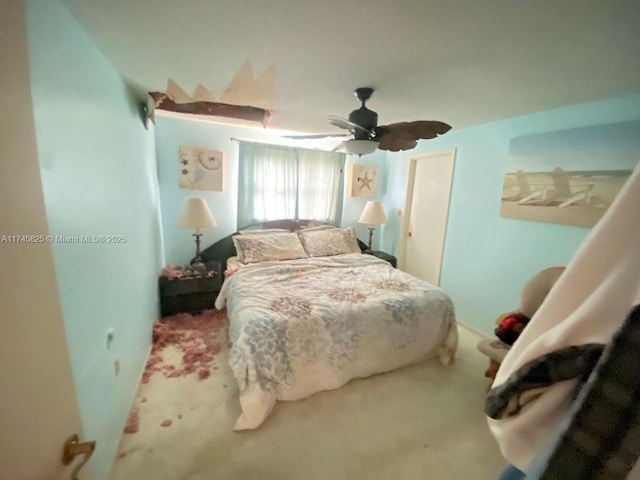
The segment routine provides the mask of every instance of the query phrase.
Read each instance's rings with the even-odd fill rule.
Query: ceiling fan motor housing
[[[357,129],[354,133],[355,139],[360,140],[365,140],[370,139],[372,131],[377,127],[378,121],[378,114],[375,112],[370,110],[363,106],[360,108],[351,112],[348,117],[349,121],[362,127],[368,131],[366,133]]]
[[[362,102],[362,107],[351,112],[348,118],[350,122],[357,124],[367,130],[368,132],[363,132],[358,130],[354,132],[354,138],[357,140],[367,140],[371,139],[373,130],[378,126],[378,117],[377,113],[366,108],[365,103],[372,95],[375,89],[368,87],[355,88],[354,95]]]

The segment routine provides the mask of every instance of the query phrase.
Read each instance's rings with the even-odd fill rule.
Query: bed
[[[441,289],[392,267],[387,261],[362,253],[365,245],[355,237],[353,229],[345,229],[307,222],[267,222],[221,240],[201,254],[205,261],[227,267],[227,277],[216,300],[216,308],[227,308],[231,345],[229,364],[239,385],[241,414],[234,426],[234,430],[254,429],[261,425],[271,412],[277,400],[287,401],[305,398],[319,391],[339,388],[352,379],[389,371],[437,356],[442,364],[448,365],[455,356],[458,340],[453,303]]]

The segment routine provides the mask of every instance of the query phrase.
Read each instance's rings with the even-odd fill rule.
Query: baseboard
[[[495,336],[491,335],[476,328],[472,326],[465,322],[459,320],[458,319],[457,324],[462,327],[482,338],[490,340],[495,340]]]

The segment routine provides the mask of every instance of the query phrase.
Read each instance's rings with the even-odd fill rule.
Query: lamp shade
[[[193,229],[197,230],[201,228],[213,227],[218,226],[206,202],[203,198],[185,198],[182,207],[178,220],[177,226],[180,228]]]
[[[352,139],[344,142],[344,146],[347,153],[352,154],[361,155],[373,153],[377,149],[379,142],[371,140],[356,140]]]
[[[359,220],[359,223],[372,224],[382,224],[386,223],[386,216],[382,205],[380,201],[368,201],[362,214]]]

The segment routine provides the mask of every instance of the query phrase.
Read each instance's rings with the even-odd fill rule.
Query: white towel
[[[569,265],[505,358],[495,378],[494,387],[503,384],[511,374],[528,362],[562,347],[592,343],[608,343],[616,329],[621,325],[633,305],[640,303],[640,163],[601,220],[593,229]],[[506,459],[521,470],[526,470],[551,436],[568,409],[576,380],[560,382],[548,388],[541,397],[526,405],[518,415],[498,420],[488,419],[490,427]]]

